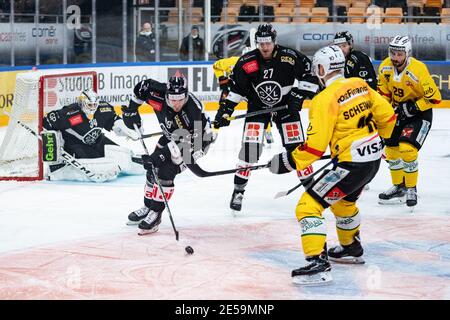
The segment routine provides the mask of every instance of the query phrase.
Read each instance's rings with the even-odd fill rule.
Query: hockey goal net
[[[45,70],[21,73],[16,76],[16,81],[13,104],[9,114],[9,120],[7,128],[0,128],[0,142],[0,180],[11,180],[26,181],[43,179],[42,142],[28,130],[24,127],[26,126],[38,134],[42,131],[42,119],[44,115],[53,110],[61,108],[66,105],[73,103],[83,90],[90,89],[97,91],[97,73],[92,71],[70,73],[51,70]]]

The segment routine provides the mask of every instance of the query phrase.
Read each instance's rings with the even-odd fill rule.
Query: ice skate
[[[399,185],[395,185],[391,187],[391,188],[384,192],[379,194],[379,204],[384,205],[395,205],[404,204],[405,202],[405,196],[406,192],[405,188],[403,184]]]
[[[244,191],[242,191],[234,190],[232,196],[230,203],[230,208],[231,208],[233,212],[241,211]]]
[[[144,219],[148,214],[150,210],[150,209],[145,206],[141,208],[132,212],[128,215],[128,220],[127,225],[136,225],[140,223],[140,221]]]
[[[151,209],[146,218],[139,223],[139,230],[138,235],[144,235],[154,233],[158,231],[161,220],[162,212],[156,212],[152,210]]]
[[[362,247],[358,232],[355,236],[353,244],[347,245],[339,245],[328,250],[328,254],[329,260],[340,263],[353,264],[364,264],[365,262],[362,256],[364,251]]]
[[[292,280],[294,284],[307,286],[310,285],[318,285],[325,284],[332,281],[331,266],[327,258],[325,253],[320,254],[322,255],[317,256],[307,257],[306,260],[310,262],[307,266],[296,269],[291,272]]]

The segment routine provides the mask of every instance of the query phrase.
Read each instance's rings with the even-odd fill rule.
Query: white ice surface
[[[157,234],[144,237],[136,236],[136,228],[124,225],[129,212],[142,206],[145,176],[124,176],[112,182],[103,184],[70,182],[0,182],[0,261],[12,263],[0,263],[0,296],[4,298],[128,298],[173,299],[197,298],[202,299],[223,299],[378,298],[450,298],[450,197],[449,193],[450,171],[450,110],[435,110],[432,130],[419,156],[420,169],[418,186],[419,202],[412,214],[404,207],[382,207],[377,204],[377,194],[390,187],[390,174],[384,161],[378,174],[358,202],[362,219],[362,237],[365,244],[367,264],[359,268],[342,266],[333,267],[334,284],[322,289],[303,289],[293,288],[290,281],[290,270],[303,264],[299,229],[295,217],[295,206],[303,189],[276,201],[272,195],[296,185],[298,180],[295,174],[276,176],[265,170],[254,171],[247,187],[242,212],[235,217],[230,214],[229,202],[233,187],[233,175],[205,178],[199,178],[187,171],[176,177],[176,190],[170,202],[171,211],[183,245],[188,242],[197,250],[187,263],[181,249],[177,251],[170,221],[165,213],[160,230]],[[90,257],[85,251],[79,258],[53,268],[52,255],[87,247],[98,251],[95,257],[121,253],[116,259],[126,258],[120,268],[103,261],[89,261],[90,266],[98,262],[98,269],[113,274],[119,269],[122,276],[136,265],[142,266],[144,258],[150,258],[153,268],[167,265],[190,266],[192,281],[198,277],[199,285],[190,284],[182,291],[187,282],[174,280],[175,270],[167,285],[154,280],[166,277],[162,272],[147,278],[147,287],[154,288],[144,293],[127,292],[127,281],[122,279],[116,284],[120,291],[116,293],[114,285],[103,292],[83,292],[82,288],[49,288],[61,279],[73,265],[85,268],[82,261]],[[220,130],[218,139],[200,164],[208,171],[233,168],[237,161],[243,120],[232,122],[231,126]],[[281,150],[279,135],[274,127],[275,146],[265,149],[260,163],[264,163]],[[325,213],[329,245],[336,244],[333,215],[328,209]],[[144,128],[147,133],[159,131],[154,115],[144,115]],[[216,271],[226,272],[228,267],[234,273],[221,280],[212,276]],[[29,277],[41,279],[48,290],[44,292]],[[140,150],[140,144],[118,140],[136,150]],[[27,294],[27,281],[32,281],[34,290]],[[302,112],[305,131],[307,127],[307,110]],[[145,140],[150,150],[158,139]],[[222,291],[214,292],[218,281],[222,281]],[[47,261],[37,267],[34,263],[39,258]],[[145,256],[136,248],[145,244]],[[124,250],[127,243],[132,243],[133,250]],[[410,284],[395,286],[400,279]],[[22,268],[31,268],[26,273],[16,271]],[[318,168],[326,162],[319,161],[313,167]],[[49,273],[61,274],[56,278],[49,277]],[[269,279],[276,282],[276,291]],[[24,291],[16,291],[19,285]],[[266,270],[264,276],[259,270]],[[151,254],[152,246],[156,251]]]

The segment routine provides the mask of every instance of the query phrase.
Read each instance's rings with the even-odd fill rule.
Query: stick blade
[[[274,199],[277,199],[288,195],[290,193],[287,191],[279,191],[281,192],[277,192],[274,197]]]

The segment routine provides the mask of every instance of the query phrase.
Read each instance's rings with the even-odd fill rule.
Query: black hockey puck
[[[194,253],[194,249],[190,246],[186,246],[185,249],[186,253],[192,255]]]

